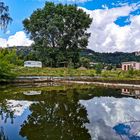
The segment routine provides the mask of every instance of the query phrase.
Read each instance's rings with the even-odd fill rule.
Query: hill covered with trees
[[[121,52],[108,53],[104,53],[96,52],[90,49],[81,49],[80,53],[79,51],[80,57],[84,58],[82,57],[89,59],[90,62],[110,64],[119,66],[122,62],[129,61],[136,61],[140,62],[140,56],[136,56],[135,53],[136,52],[131,53]],[[36,54],[36,53],[32,47],[22,46],[16,46],[18,47],[14,47],[16,49],[17,51],[18,56],[23,60],[39,60],[39,59]],[[8,48],[10,49],[14,48],[12,47],[10,47]]]
[[[109,64],[119,65],[123,62],[128,61],[136,61],[140,62],[140,56],[136,56],[135,53],[136,52],[131,53],[121,52],[107,53],[103,53],[95,52],[89,49],[85,49],[81,50],[81,53],[80,53],[82,57],[86,57],[87,58],[91,60],[89,61],[98,62]]]

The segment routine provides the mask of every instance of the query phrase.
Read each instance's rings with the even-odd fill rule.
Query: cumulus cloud
[[[83,8],[93,19],[93,21],[89,30],[87,31],[91,33],[91,38],[90,36],[89,43],[88,48],[89,48],[96,51],[103,52],[114,52],[116,51],[131,52],[140,50],[140,29],[139,31],[140,24],[140,15],[130,17],[131,23],[130,25],[125,26],[121,27],[113,22],[119,17],[122,16],[128,16],[133,9],[133,6],[124,6],[122,7],[115,8],[109,9],[100,9],[91,11]]]
[[[14,35],[10,36],[9,37],[7,40],[2,38],[0,38],[0,47],[15,46],[29,46],[34,42],[32,41],[28,38],[27,38],[26,34],[22,31],[18,31],[20,32],[16,32]]]
[[[7,40],[2,38],[0,38],[0,47],[6,47],[7,45]]]
[[[140,49],[140,29],[139,31],[140,23],[140,15],[135,15],[129,14],[136,9],[138,8],[134,5],[130,5],[128,6],[124,6],[110,9],[104,8],[106,9],[89,10],[82,8],[84,10],[93,18],[93,21],[90,28],[88,30],[91,34],[88,47],[89,48],[95,51],[102,52],[113,52],[117,51],[130,52],[139,51]],[[34,42],[30,40],[29,40],[26,35],[23,31],[19,31],[14,35],[10,36],[7,40],[2,38],[0,38],[0,46],[4,47],[9,46],[29,46]],[[119,25],[115,24],[116,19],[118,19],[118,17],[126,16],[130,15],[130,18],[131,24],[121,27]],[[81,1],[85,1],[83,0],[78,0]],[[75,0],[71,0],[69,1],[73,1]]]

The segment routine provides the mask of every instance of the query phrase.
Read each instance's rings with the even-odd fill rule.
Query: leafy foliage
[[[72,61],[72,62],[76,68],[78,61],[79,63],[79,48],[85,48],[87,45],[90,34],[86,32],[92,21],[92,19],[83,10],[76,7],[77,6],[69,5],[64,5],[60,4],[56,5],[55,4],[51,2],[47,2],[44,8],[42,9],[37,9],[37,10],[33,12],[29,19],[25,19],[23,22],[25,29],[30,35],[31,39],[33,39],[35,43],[33,47],[38,53],[38,57],[48,66],[56,66],[60,65],[61,62],[66,62],[68,63]]]
[[[16,75],[13,71],[15,65],[19,65],[21,62],[18,58],[15,51],[13,50],[9,51],[6,49],[2,49],[4,50],[0,50],[0,80],[8,79],[12,79],[15,78]]]
[[[5,5],[4,2],[0,2],[0,25],[1,29],[5,29],[4,30],[6,29],[8,24],[12,21],[12,19],[9,14],[9,10],[8,6]]]
[[[136,56],[135,53],[118,52],[110,53],[103,53],[95,52],[89,49],[83,49],[80,54],[81,57],[85,57],[89,59],[90,59],[90,61],[98,62],[107,64],[111,64],[115,65],[120,66],[120,65],[122,62],[131,61],[136,61],[140,62],[140,56]]]
[[[90,67],[90,59],[83,57],[81,57],[80,60],[81,66],[88,68]]]
[[[97,75],[102,73],[103,65],[102,64],[98,64],[95,66],[95,70]]]

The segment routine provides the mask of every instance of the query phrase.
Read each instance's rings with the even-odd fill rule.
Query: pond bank
[[[23,76],[25,77],[18,77],[17,79],[10,81],[1,82],[0,84],[3,83],[10,84],[8,83],[13,84],[27,84],[40,83],[40,85],[42,84],[51,82],[56,83],[73,84],[85,84],[101,86],[108,87],[121,88],[125,88],[140,89],[140,80],[118,80],[114,79],[116,80],[110,79],[103,79],[91,77],[84,76],[82,77],[57,77],[41,76],[25,76],[27,77]]]
[[[23,83],[21,82],[25,83],[23,82],[27,83],[25,82],[29,83],[27,82],[31,83],[29,82],[51,82],[60,81],[60,82],[65,80],[66,81],[78,81],[93,82],[109,83],[114,83],[129,84],[135,84],[140,85],[140,79],[119,79],[107,78],[109,77],[105,78],[99,77],[81,76],[80,77],[78,76],[70,76],[64,77],[56,76],[58,77],[54,76],[21,76],[19,77],[12,82],[18,83],[17,82]]]
[[[98,82],[94,82],[80,81],[62,81],[65,83],[71,84],[69,83],[74,84],[82,84],[93,85],[106,87],[117,88],[123,88],[126,89],[124,88],[130,89],[128,88],[133,89],[140,89],[140,85],[132,84],[127,84],[123,83],[125,84],[119,83],[112,83]]]

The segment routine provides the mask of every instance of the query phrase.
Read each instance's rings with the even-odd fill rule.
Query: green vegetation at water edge
[[[79,69],[63,68],[46,68],[48,67],[42,68],[31,68],[17,67],[15,70],[15,71],[18,75],[25,76],[94,76],[95,72],[95,70],[94,69],[90,69],[84,70]]]
[[[102,70],[101,73],[98,73],[96,69],[87,69],[83,70],[79,69],[61,68],[46,68],[48,67],[42,68],[30,68],[18,67],[14,70],[18,75],[23,76],[63,76],[61,77],[70,76],[89,76],[95,78],[107,80],[109,79],[120,80],[129,80],[127,79],[134,80],[140,80],[140,71],[131,70],[127,71],[117,70]]]
[[[13,79],[17,76],[16,72],[14,71],[15,67],[17,67],[18,64],[19,66],[22,62],[23,61],[19,60],[16,54],[16,51],[14,50],[9,50],[3,49],[1,50],[0,51],[0,81],[3,81]]]

